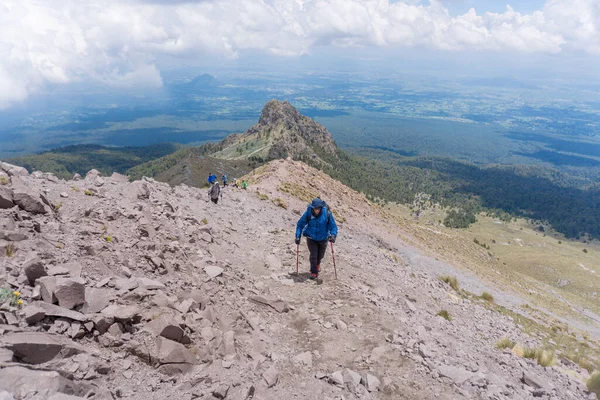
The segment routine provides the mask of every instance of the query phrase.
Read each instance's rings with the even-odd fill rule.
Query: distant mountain
[[[219,84],[218,83],[217,79],[213,76],[209,74],[203,74],[196,77],[190,81],[187,85],[187,86],[200,88],[213,87],[217,86]]]

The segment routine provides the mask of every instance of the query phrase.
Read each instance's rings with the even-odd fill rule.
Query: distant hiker
[[[247,188],[247,182],[248,181],[244,180],[242,182],[242,189],[246,190]]]
[[[325,202],[319,198],[315,198],[308,207],[306,211],[300,218],[297,223],[295,243],[299,246],[303,234],[307,239],[307,243],[310,254],[310,270],[311,274],[310,279],[317,279],[320,271],[320,264],[325,254],[327,247],[327,241],[334,243],[338,232],[337,226],[331,211]]]
[[[220,188],[219,184],[216,180],[212,185],[208,192],[208,194],[211,200],[214,204],[217,204],[219,199],[220,193]]]
[[[233,182],[233,186],[236,188],[239,188],[239,182],[237,178],[234,178]]]
[[[216,175],[215,175],[212,173],[211,172],[208,176],[208,182],[209,184],[213,184],[217,179]]]
[[[223,185],[224,187],[228,185],[228,178],[226,174],[224,174],[222,175],[222,179]]]

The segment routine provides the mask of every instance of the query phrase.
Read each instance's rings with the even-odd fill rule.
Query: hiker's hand
[[[335,243],[336,239],[336,236],[334,235],[330,235],[328,239],[331,243]]]
[[[295,244],[299,245],[301,240],[301,239],[300,237],[296,237],[295,240]]]

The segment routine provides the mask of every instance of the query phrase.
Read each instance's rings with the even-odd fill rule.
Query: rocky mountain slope
[[[122,174],[104,178],[94,171],[68,182],[41,172],[30,173],[16,166],[0,165],[0,233],[0,286],[5,300],[0,309],[0,398],[5,399],[277,399],[595,399],[584,385],[589,373],[564,357],[555,366],[541,367],[536,360],[521,357],[523,351],[495,348],[500,339],[509,339],[525,347],[539,347],[543,338],[523,331],[514,318],[498,312],[482,300],[457,292],[438,278],[454,268],[429,257],[391,233],[379,209],[362,196],[301,162],[278,159],[252,172],[248,191],[225,188],[219,205],[210,204],[206,191],[182,185],[174,187],[147,178],[130,183]],[[295,222],[311,197],[321,195],[332,207],[341,229],[335,249],[338,280],[334,279],[331,253],[323,264],[324,285],[316,285],[307,279],[308,263],[304,241],[300,247],[300,274],[296,276]],[[501,293],[462,272],[461,279],[472,293],[491,290],[500,303],[504,302]],[[445,309],[450,320],[437,315]]]

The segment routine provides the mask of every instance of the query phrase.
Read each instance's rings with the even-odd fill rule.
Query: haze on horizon
[[[596,0],[536,0],[505,3],[498,0],[429,0],[287,0],[211,0],[191,1],[141,0],[81,2],[76,0],[46,1],[22,0],[1,0],[0,7],[0,110],[9,113],[15,106],[24,107],[41,93],[51,96],[55,89],[63,94],[71,88],[101,87],[114,93],[160,89],[170,72],[191,69],[199,73],[259,69],[284,74],[290,70],[320,71],[393,71],[486,77],[535,78],[563,84],[585,84],[597,95],[600,82],[600,3]]]

